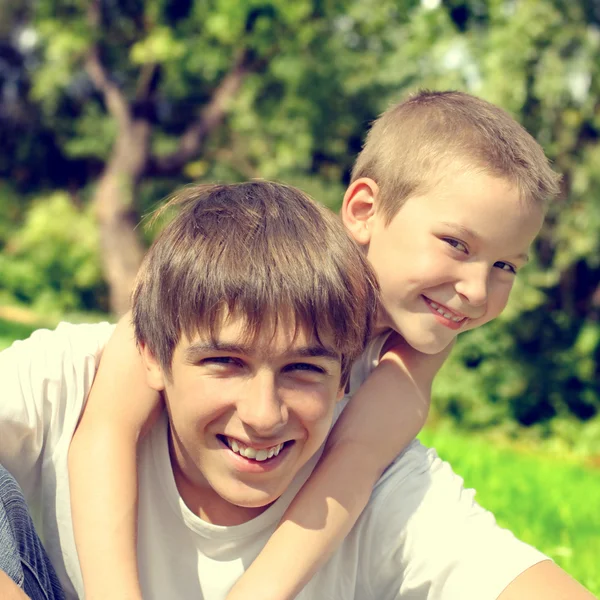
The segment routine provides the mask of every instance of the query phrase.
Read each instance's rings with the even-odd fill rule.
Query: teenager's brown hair
[[[532,136],[504,110],[479,98],[457,91],[422,91],[387,109],[373,124],[352,171],[352,182],[364,176],[373,179],[380,187],[379,206],[388,224],[409,196],[429,191],[453,167],[473,169],[506,179],[518,187],[522,199],[543,205],[559,193],[559,177],[551,168],[542,148]]]
[[[184,188],[171,199],[166,208],[177,207],[178,213],[160,234],[148,252],[139,271],[133,295],[132,310],[137,341],[145,343],[169,375],[174,349],[183,333],[188,339],[198,333],[215,337],[226,316],[243,317],[248,336],[256,336],[265,325],[290,324],[297,330],[301,326],[320,343],[341,355],[344,381],[354,359],[359,355],[370,336],[378,299],[376,279],[363,254],[347,234],[336,216],[293,187],[265,181],[228,185],[198,185]]]

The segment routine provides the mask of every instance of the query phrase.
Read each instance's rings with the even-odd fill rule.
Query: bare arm
[[[326,449],[318,465],[286,512],[279,526],[261,553],[227,596],[228,600],[259,596],[265,600],[292,600],[331,555],[351,529],[367,504],[373,487],[383,471],[420,431],[427,417],[432,379],[449,352],[429,357],[418,353],[399,340],[399,345],[384,354],[378,366],[361,387],[341,416],[328,440]],[[286,574],[286,578],[273,578],[273,572]]]
[[[6,600],[29,600],[29,598],[22,590],[4,571],[0,569],[0,597]]]
[[[554,563],[548,560],[534,565],[519,575],[499,596],[498,600],[596,600],[594,596],[580,584]]]
[[[77,547],[87,599],[92,600],[109,598],[138,600],[142,598],[138,579],[136,545],[137,521],[137,478],[136,453],[138,440],[151,425],[161,408],[160,396],[147,386],[143,364],[136,347],[129,314],[121,319],[104,351],[85,410],[69,449],[69,467],[72,514]]]

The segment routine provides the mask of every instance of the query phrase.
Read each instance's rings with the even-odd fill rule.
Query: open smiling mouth
[[[268,462],[273,460],[286,451],[290,446],[294,444],[294,440],[290,440],[270,447],[258,449],[246,445],[236,439],[220,434],[216,437],[234,453],[252,462]]]
[[[435,302],[423,295],[422,297],[433,312],[439,314],[439,318],[443,318],[446,323],[453,329],[459,329],[468,319],[468,317],[455,313],[446,307]]]

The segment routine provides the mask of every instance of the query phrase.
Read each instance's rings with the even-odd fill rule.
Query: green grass
[[[11,345],[14,340],[28,338],[32,332],[41,328],[47,328],[52,329],[56,327],[61,320],[67,321],[73,323],[90,323],[111,320],[116,320],[109,315],[101,313],[88,312],[86,313],[71,313],[64,315],[48,315],[44,317],[39,316],[32,312],[21,308],[16,309],[24,318],[17,320],[6,318],[3,312],[10,313],[12,307],[0,307],[0,351]]]
[[[494,513],[499,523],[512,531],[520,538],[541,550],[596,595],[600,595],[600,470],[576,463],[571,459],[563,459],[528,451],[521,451],[480,438],[445,430],[421,432],[420,438],[426,445],[435,447],[441,457],[451,463],[455,471],[464,478],[466,486],[477,490],[477,499],[480,504]]]
[[[38,326],[34,325],[19,323],[5,320],[0,317],[0,350],[1,350],[7,347],[16,339],[23,339],[29,336]]]

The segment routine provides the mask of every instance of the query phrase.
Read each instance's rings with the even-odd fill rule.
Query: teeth
[[[253,448],[244,446],[235,440],[226,437],[227,445],[235,452],[246,458],[261,462],[278,455],[285,444],[279,444],[276,446],[266,449],[257,450]]]
[[[268,451],[264,449],[262,449],[257,452],[256,453],[255,459],[258,461],[263,461],[267,459],[268,457]]]
[[[465,319],[463,318],[465,317],[453,316],[451,313],[445,312],[443,308],[442,308],[436,303],[430,300],[429,302],[431,307],[437,311],[440,314],[446,318],[458,323]]]

